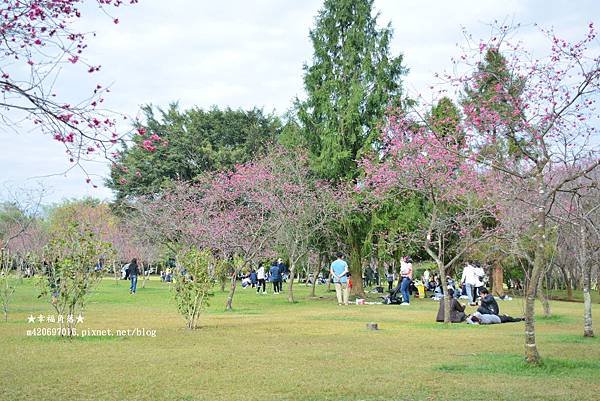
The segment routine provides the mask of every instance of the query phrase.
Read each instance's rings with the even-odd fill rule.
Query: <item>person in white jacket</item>
[[[258,280],[257,289],[257,294],[259,294],[261,290],[261,286],[262,288],[262,293],[265,294],[266,292],[266,286],[265,271],[264,266],[261,262],[257,271],[257,282]]]
[[[473,296],[474,301],[476,301],[479,296],[480,298],[480,291],[484,286],[483,277],[484,279],[485,273],[485,272],[479,263],[478,264],[477,262],[473,264],[474,268],[473,272],[474,274],[475,282],[474,287],[475,285],[475,290]]]
[[[477,279],[475,275],[475,267],[471,263],[467,263],[463,271],[461,279],[461,285],[465,285],[466,290],[469,301],[469,305],[473,306],[475,303],[475,287],[477,283]]]

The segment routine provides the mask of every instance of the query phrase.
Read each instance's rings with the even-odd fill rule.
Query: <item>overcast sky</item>
[[[80,23],[81,29],[98,33],[89,42],[88,60],[103,67],[92,83],[84,74],[66,77],[58,82],[58,92],[84,98],[88,93],[87,89],[98,81],[113,86],[105,104],[108,108],[133,116],[139,115],[139,105],[151,103],[157,106],[165,106],[177,100],[182,108],[219,106],[237,108],[259,107],[282,114],[291,106],[294,97],[303,95],[302,65],[311,60],[312,50],[308,35],[322,0],[223,0],[219,1],[189,0],[142,0],[138,5],[110,11],[121,21],[115,26],[110,18],[91,9],[85,11]],[[410,94],[425,93],[434,73],[450,68],[450,58],[460,53],[455,45],[465,42],[460,28],[464,27],[477,38],[486,38],[489,31],[487,24],[496,19],[552,27],[561,35],[568,38],[583,38],[588,22],[600,26],[600,2],[593,0],[531,0],[455,0],[451,1],[439,0],[375,0],[375,9],[380,11],[379,24],[391,22],[394,32],[391,50],[394,55],[402,52],[405,64],[410,70],[403,83]],[[86,196],[110,199],[113,194],[106,188],[93,189],[78,170],[61,175],[69,166],[64,149],[50,138],[31,133],[0,132],[0,187],[34,187],[40,180],[49,191],[46,203]],[[109,169],[102,161],[86,165],[99,185]],[[541,42],[525,37],[528,47],[541,49]],[[0,199],[6,199],[5,191],[1,191]]]

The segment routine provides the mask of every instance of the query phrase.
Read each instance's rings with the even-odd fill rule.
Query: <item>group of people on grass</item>
[[[288,266],[283,263],[283,259],[280,258],[270,264],[272,265],[267,269],[264,263],[260,263],[257,270],[251,269],[250,272],[243,276],[241,282],[243,288],[256,288],[257,294],[267,294],[266,284],[268,282],[272,283],[273,294],[280,294],[282,291],[282,285],[287,279],[289,272]]]
[[[457,323],[466,322],[470,324],[490,324],[512,322],[517,322],[523,320],[522,318],[516,318],[506,315],[501,315],[498,304],[494,296],[490,294],[487,288],[483,287],[479,291],[479,297],[480,303],[478,309],[473,314],[469,315],[465,314],[466,304],[460,304],[457,298],[453,297],[455,292],[452,288],[447,289],[450,296],[450,322]],[[444,322],[445,308],[445,302],[441,298],[436,319],[437,322]],[[478,306],[477,301],[468,303],[472,306]]]
[[[454,323],[466,322],[470,324],[489,324],[521,321],[523,318],[515,318],[505,315],[500,315],[498,303],[483,284],[485,273],[478,263],[467,263],[463,271],[460,282],[460,291],[455,288],[455,282],[448,276],[446,281],[447,289],[450,299],[450,321]],[[290,271],[280,258],[273,262],[268,270],[262,262],[256,270],[252,269],[249,273],[242,278],[242,286],[256,288],[257,293],[267,294],[266,282],[272,282],[273,294],[279,294],[282,290],[282,284]],[[352,284],[350,271],[342,253],[338,252],[336,256],[336,260],[331,263],[329,273],[335,288],[338,305],[349,305],[349,294]],[[409,306],[411,293],[414,287],[412,259],[408,256],[404,256],[401,260],[399,281],[397,289],[401,293],[402,299],[400,305]],[[445,308],[441,286],[436,276],[431,277],[429,270],[425,270],[422,279],[426,289],[430,289],[434,285],[434,299],[440,300],[436,321],[444,322]],[[141,273],[135,257],[124,268],[126,272],[125,277],[130,280],[130,294],[135,294],[137,286],[137,277]],[[465,293],[469,306],[478,306],[477,311],[470,315],[465,314],[466,304],[459,303],[459,295]],[[394,292],[393,288],[394,275],[387,275],[390,293]],[[165,272],[164,280],[173,273]]]
[[[449,277],[447,278],[448,292],[451,299],[450,306],[450,321],[457,323],[465,321],[470,324],[489,324],[521,321],[523,318],[515,318],[505,315],[500,315],[498,303],[494,297],[483,284],[485,273],[480,265],[468,263],[463,272],[460,283],[465,292],[470,306],[479,306],[476,312],[470,315],[465,314],[466,305],[460,303],[454,287],[456,283]],[[338,305],[348,305],[349,291],[348,283],[350,274],[347,264],[342,253],[338,251],[336,260],[331,263],[330,272],[335,288]],[[410,306],[410,289],[413,284],[413,269],[411,257],[406,256],[401,259],[399,290],[402,296],[402,301],[399,305]],[[444,322],[445,303],[442,297],[439,297],[440,303],[436,321]],[[429,282],[429,270],[424,273],[423,282]],[[389,286],[388,288],[392,294],[393,275],[391,281],[387,275]],[[441,283],[435,287],[441,292]]]

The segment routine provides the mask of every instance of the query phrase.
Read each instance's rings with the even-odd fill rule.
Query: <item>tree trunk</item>
[[[353,283],[352,294],[360,298],[364,298],[365,296],[362,280],[362,256],[360,244],[359,245],[353,237],[351,240],[350,263],[349,269],[351,273],[353,278],[352,283]]]
[[[570,276],[566,269],[562,266],[560,268],[563,274],[565,282],[565,286],[567,294],[567,300],[572,301],[573,299],[573,288],[571,284],[571,281]]]
[[[543,308],[544,317],[548,318],[552,316],[551,307],[548,298],[545,293],[543,287],[544,275],[540,275],[537,292],[539,298],[542,304]]]
[[[498,260],[493,260],[493,268],[492,279],[493,281],[492,294],[500,297],[504,295],[503,282],[503,269],[501,265]]]
[[[319,255],[319,259],[317,264],[313,273],[313,281],[311,289],[311,297],[315,298],[316,294],[315,292],[316,290],[316,286],[318,278],[318,276],[322,269],[322,263],[325,257],[325,255]]]
[[[583,287],[584,309],[584,337],[593,337],[594,335],[592,323],[592,305],[590,292],[591,282],[591,264],[588,262],[586,242],[585,222],[582,222],[580,226],[580,261],[583,274]]]
[[[539,365],[541,362],[541,358],[537,348],[535,332],[535,302],[539,280],[544,270],[545,264],[546,223],[546,210],[544,200],[539,205],[536,218],[537,230],[537,245],[535,249],[535,254],[533,267],[526,291],[525,306],[525,352],[526,362],[533,365]],[[541,194],[543,194],[544,187],[539,176],[537,182]]]
[[[232,310],[232,303],[237,283],[237,271],[232,274],[231,280],[231,284],[229,293],[227,297],[226,304],[226,310]]]
[[[293,284],[295,276],[296,263],[292,260],[291,262],[289,278],[288,285],[288,302],[292,303],[296,302],[294,301],[293,290]]]
[[[118,285],[120,277],[120,270],[118,269],[117,268],[116,262],[113,261],[112,265],[113,267],[113,273],[115,280],[115,285]]]
[[[436,258],[436,262],[438,266],[438,270],[440,279],[440,286],[442,287],[443,299],[439,302],[444,302],[444,323],[447,324],[452,323],[450,318],[451,314],[450,308],[451,300],[449,295],[444,263],[440,258]]]

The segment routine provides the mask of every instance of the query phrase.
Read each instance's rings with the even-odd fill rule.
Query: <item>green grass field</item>
[[[0,323],[0,353],[1,357],[0,400],[396,400],[598,400],[600,392],[600,339],[582,337],[583,304],[570,302],[552,302],[554,317],[537,320],[538,345],[545,362],[541,367],[529,368],[522,361],[524,345],[522,323],[488,326],[446,325],[434,323],[438,304],[431,300],[412,300],[410,307],[378,305],[353,305],[338,308],[334,292],[327,292],[325,286],[318,286],[318,299],[308,299],[308,288],[296,285],[298,303],[288,305],[285,295],[256,295],[254,291],[237,288],[233,312],[224,312],[225,294],[217,290],[209,308],[201,318],[202,327],[194,331],[184,329],[185,322],[178,314],[168,285],[153,279],[134,296],[128,295],[128,282],[105,279],[89,300],[84,321],[77,326],[79,331],[137,329],[156,330],[156,336],[101,336],[79,337],[72,340],[42,336],[27,336],[27,329],[57,326],[49,323],[27,323],[28,315],[53,314],[50,305],[36,297],[36,291],[27,280],[17,289],[8,323]],[[522,300],[500,302],[501,311],[516,316],[522,315]],[[378,322],[380,331],[370,331],[365,328],[367,322]]]

